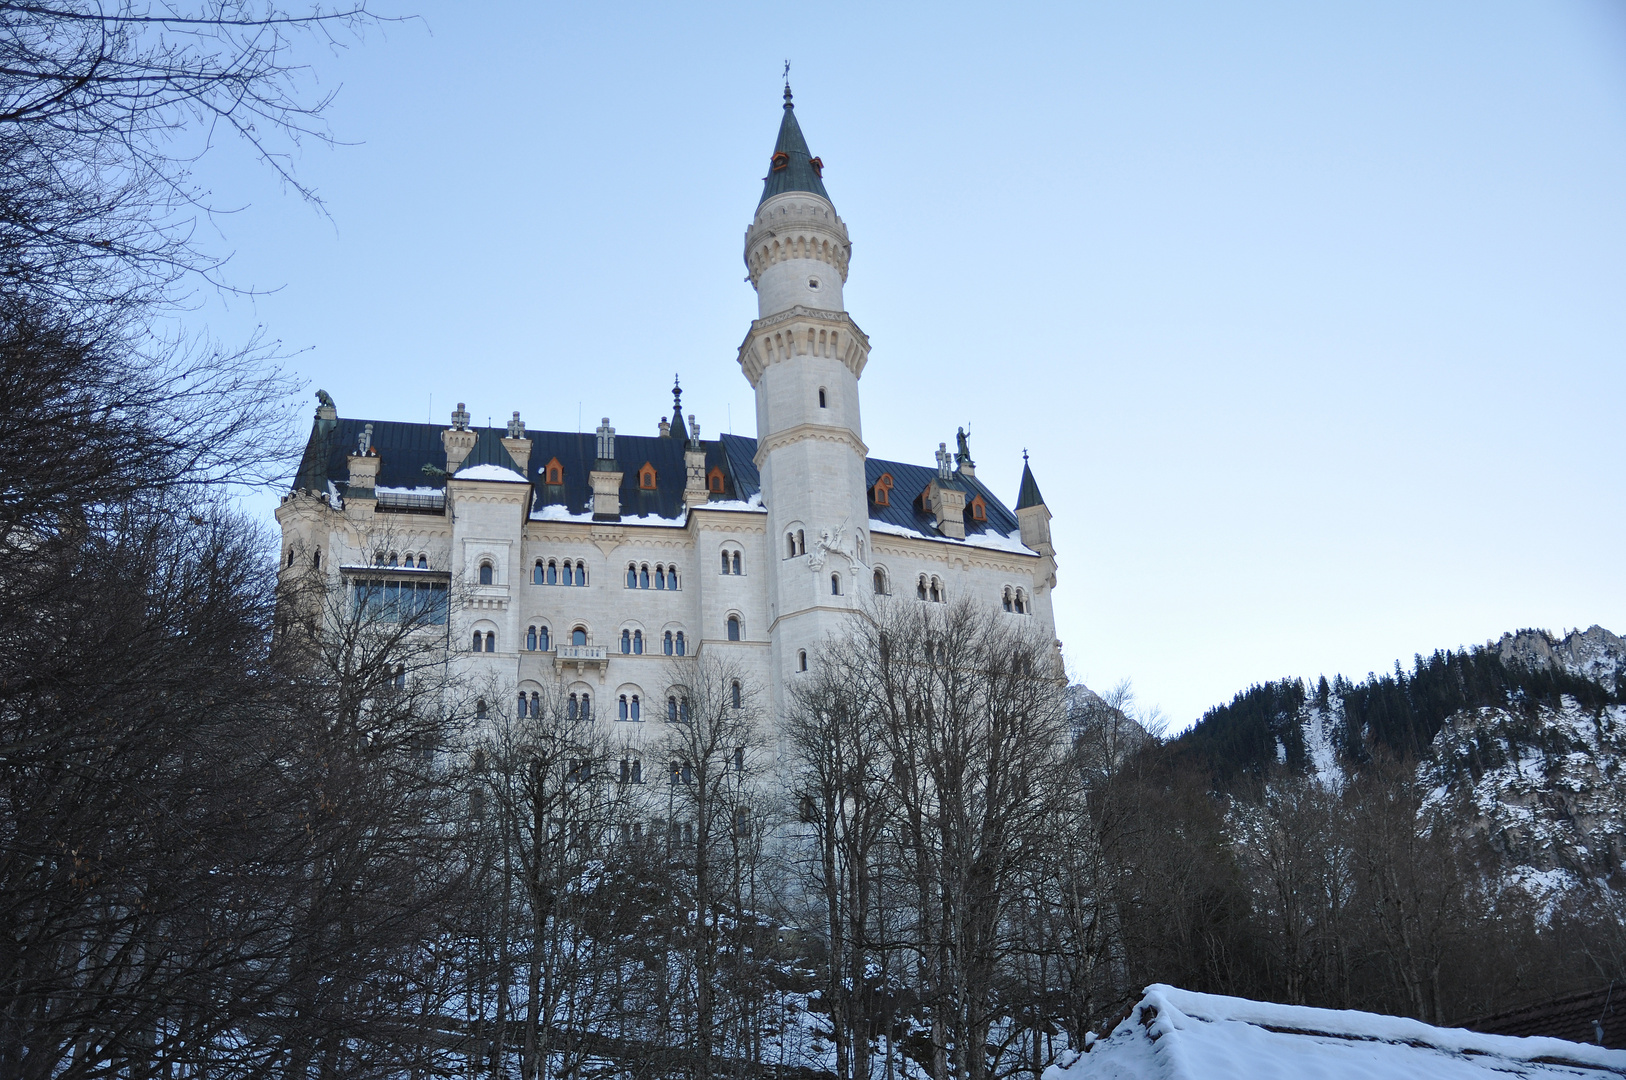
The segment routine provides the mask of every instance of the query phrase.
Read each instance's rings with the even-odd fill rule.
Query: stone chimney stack
[[[373,499],[375,495],[376,480],[381,462],[381,458],[371,444],[373,425],[367,422],[359,438],[356,452],[348,456],[349,482],[347,499]]]
[[[452,414],[452,427],[442,431],[442,439],[447,459],[446,471],[449,475],[455,473],[475,446],[477,435],[469,428],[469,416],[464,404],[460,402]]]
[[[615,429],[609,425],[608,417],[604,417],[596,433],[597,444],[595,465],[590,474],[590,483],[593,499],[593,517],[595,521],[619,521],[621,512],[619,495],[623,474],[615,459]]]
[[[927,488],[925,495],[929,508],[934,514],[936,527],[942,535],[957,539],[965,539],[964,511],[966,500],[965,493],[954,480],[951,465],[951,456],[946,449],[946,444],[940,443],[936,456],[938,464],[938,475]]]
[[[694,416],[689,414],[687,431],[689,437],[685,445],[684,457],[686,466],[684,498],[685,505],[692,508],[707,503],[709,499],[709,491],[706,480],[705,452]]]
[[[515,410],[507,426],[507,436],[501,441],[504,447],[517,465],[521,474],[529,477],[528,464],[532,446],[531,441],[527,436],[524,422],[521,420],[519,411]]]

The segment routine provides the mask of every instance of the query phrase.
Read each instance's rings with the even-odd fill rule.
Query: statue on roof
[[[955,455],[956,465],[970,465],[974,466],[969,449],[969,435],[963,426],[957,429],[957,451]]]

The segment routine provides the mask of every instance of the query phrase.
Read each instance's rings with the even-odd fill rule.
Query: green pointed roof
[[[785,100],[783,117],[759,205],[775,195],[791,191],[812,192],[830,201],[820,175],[822,163],[816,165],[795,116],[790,88],[787,83],[784,95]],[[772,168],[781,153],[787,156],[784,167],[777,169]]]
[[[1016,508],[1018,510],[1038,505],[1043,505],[1044,501],[1030,467],[1027,462],[1027,456],[1024,452],[1024,470],[1021,480]]]

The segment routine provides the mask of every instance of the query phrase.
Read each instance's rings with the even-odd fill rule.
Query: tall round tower
[[[745,238],[745,260],[759,300],[759,313],[739,350],[739,364],[756,392],[758,441],[756,457],[768,519],[770,551],[770,638],[781,687],[827,634],[837,632],[868,581],[870,535],[858,386],[870,342],[844,310],[842,296],[851,250],[846,227],[836,213],[822,182],[822,161],[808,152],[787,85],[782,121],[757,210]]]

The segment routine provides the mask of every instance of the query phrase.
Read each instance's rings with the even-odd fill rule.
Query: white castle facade
[[[760,308],[738,351],[738,363],[756,393],[758,436],[705,439],[679,405],[653,436],[618,435],[606,420],[596,433],[528,432],[516,411],[506,429],[472,427],[461,403],[448,426],[341,418],[324,393],[294,488],[279,506],[284,575],[320,571],[329,589],[353,591],[388,610],[399,596],[431,600],[456,670],[482,686],[500,687],[522,714],[539,695],[564,693],[582,718],[615,727],[619,743],[636,746],[681,708],[672,673],[686,660],[719,654],[756,684],[777,717],[822,645],[877,594],[929,605],[967,597],[1011,619],[1036,620],[1052,641],[1056,568],[1046,507],[1026,467],[1014,513],[979,481],[963,433],[953,455],[941,443],[932,467],[869,458],[862,430],[859,386],[871,345],[842,304],[851,246],[799,128],[787,89],[782,123],[763,194],[745,237],[745,258]]]

